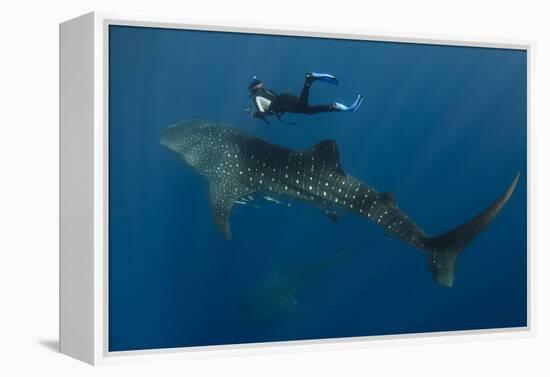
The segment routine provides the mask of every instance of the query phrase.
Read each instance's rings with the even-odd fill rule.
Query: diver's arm
[[[265,112],[257,111],[252,114],[253,117],[261,119],[267,124],[269,124],[268,120],[266,118],[267,114]]]

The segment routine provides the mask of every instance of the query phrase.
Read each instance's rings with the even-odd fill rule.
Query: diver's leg
[[[314,72],[310,72],[306,74],[301,94],[299,98],[300,100],[300,107],[304,110],[309,107],[309,95],[310,87],[313,82],[317,80],[327,82],[335,85],[339,85],[337,78],[332,75],[328,74],[318,73]],[[318,112],[324,112],[322,111],[312,110]],[[324,111],[330,111],[329,109]],[[301,112],[309,113],[305,111]]]
[[[336,111],[335,110],[337,109],[332,105],[316,105],[312,106],[308,106],[300,111],[306,114],[313,114]]]
[[[311,84],[315,79],[309,72],[305,78],[304,85],[301,94],[299,98],[299,102],[297,108],[295,109],[297,113],[298,112],[306,114],[314,114],[332,111],[332,105],[317,105],[309,106],[309,92]]]
[[[329,105],[323,105],[307,106],[304,108],[300,108],[301,112],[308,114],[313,114],[325,112],[335,112],[333,111],[342,112],[354,112],[359,108],[363,101],[363,97],[359,94],[358,94],[354,102],[349,106],[347,106],[337,102],[335,102]]]
[[[277,113],[294,112],[300,112],[301,102],[300,98],[290,93],[283,93],[275,98],[271,106],[272,110]]]
[[[306,75],[303,87],[299,98],[299,102],[301,107],[306,108],[308,107],[309,96],[309,92],[312,81],[313,83],[313,78],[311,75],[307,74]]]

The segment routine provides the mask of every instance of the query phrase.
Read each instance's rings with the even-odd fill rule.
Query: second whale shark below
[[[222,122],[192,119],[183,121],[164,128],[161,132],[160,144],[175,153],[198,173],[209,179],[210,203],[216,225],[226,239],[231,239],[230,215],[233,206],[240,198],[257,193],[262,193],[299,200],[323,209],[333,220],[342,212],[351,213],[370,220],[384,229],[387,233],[424,252],[435,281],[440,285],[449,287],[453,285],[456,260],[459,254],[495,217],[510,198],[518,182],[519,172],[500,197],[482,212],[462,225],[438,236],[430,236],[407,215],[396,206],[392,194],[378,191],[356,178],[346,174],[341,167],[337,145],[334,140],[323,140],[306,151],[295,151],[265,141]]]
[[[286,275],[270,274],[266,280],[247,295],[243,299],[240,303],[240,310],[245,319],[255,321],[270,319],[274,317],[295,313],[298,309],[300,296],[305,288],[321,277],[319,276],[328,270],[344,263],[367,247],[367,243],[352,249],[338,252],[325,257],[305,266],[296,272]]]

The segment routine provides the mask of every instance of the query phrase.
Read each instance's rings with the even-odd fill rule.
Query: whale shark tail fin
[[[471,220],[439,236],[425,238],[424,243],[424,248],[427,253],[428,264],[435,280],[440,286],[451,287],[454,281],[454,274],[456,261],[459,254],[466,246],[472,240],[493,220],[507,202],[515,189],[519,178],[518,172],[513,181],[502,195],[491,205]]]

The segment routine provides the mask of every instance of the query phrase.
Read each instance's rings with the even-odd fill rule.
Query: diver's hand
[[[266,118],[267,113],[257,111],[253,113],[250,114],[254,117],[262,120],[267,124],[269,125],[270,124]]]

